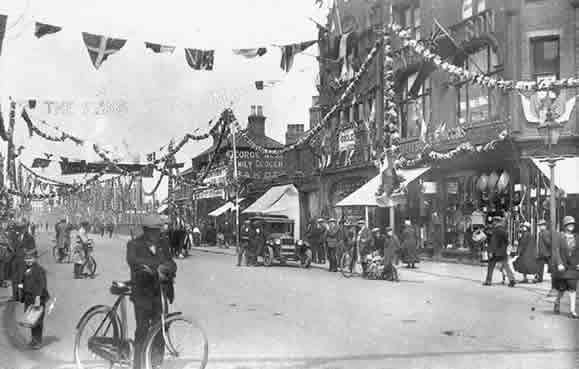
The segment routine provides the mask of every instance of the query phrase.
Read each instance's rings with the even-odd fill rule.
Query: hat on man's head
[[[147,215],[143,217],[142,222],[142,227],[145,228],[154,229],[158,229],[162,228],[163,224],[165,223],[163,218],[162,216],[153,214],[154,215]]]
[[[372,230],[373,233],[380,232],[380,228],[378,227],[374,227]]]
[[[385,232],[388,232],[393,231],[393,228],[389,226],[387,228],[386,226]]]
[[[365,225],[366,224],[365,220],[360,220],[356,223],[359,225]]]
[[[335,224],[336,220],[335,218],[331,218],[327,221],[331,223],[334,222]]]
[[[539,227],[540,226],[543,225],[547,225],[547,221],[544,219],[540,219],[538,222]]]
[[[531,229],[531,224],[527,221],[526,221],[521,224],[521,228],[525,228],[529,230]]]

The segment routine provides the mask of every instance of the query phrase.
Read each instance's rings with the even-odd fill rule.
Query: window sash
[[[560,70],[560,42],[559,37],[547,37],[541,38],[531,39],[531,58],[533,74],[534,79],[543,78],[547,76],[553,75],[559,78]],[[553,52],[552,57],[548,58],[545,54],[549,51]]]

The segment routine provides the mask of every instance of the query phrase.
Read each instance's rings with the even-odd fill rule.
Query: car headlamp
[[[298,240],[297,243],[298,246],[303,246],[303,241],[302,240]]]
[[[281,240],[279,239],[277,239],[274,241],[275,245],[281,245]]]

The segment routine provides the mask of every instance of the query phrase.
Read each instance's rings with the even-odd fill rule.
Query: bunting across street
[[[42,37],[47,35],[56,33],[62,30],[62,27],[60,27],[52,25],[39,22],[35,22],[35,32],[34,34],[36,38],[42,38]]]
[[[92,34],[84,32],[82,34],[84,42],[86,46],[91,60],[95,68],[99,69],[103,62],[111,55],[119,51],[125,44],[126,40],[111,38],[105,36]]]
[[[210,71],[213,70],[214,56],[214,50],[185,49],[185,54],[187,63],[192,69],[199,70],[206,70]]]

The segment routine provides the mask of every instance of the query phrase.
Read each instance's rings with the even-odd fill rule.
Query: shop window
[[[417,0],[408,6],[404,6],[393,9],[395,22],[402,27],[410,30],[412,35],[417,39],[420,39],[421,35],[421,17],[420,8]]]
[[[498,92],[494,89],[481,86],[477,84],[471,84],[465,81],[458,85],[458,124],[472,124],[490,120],[494,116],[498,110]],[[462,67],[472,72],[489,76],[497,74],[498,59],[496,54],[491,47],[487,45],[468,55],[463,62]]]
[[[546,37],[531,39],[531,58],[533,79],[537,81],[548,79],[558,79],[560,71],[560,50],[559,37],[555,36],[553,37]]]
[[[429,79],[419,80],[419,73],[415,73],[408,76],[401,85],[400,96],[401,99],[399,109],[401,114],[400,125],[400,133],[402,138],[408,138],[420,136],[420,130],[422,125],[422,121],[428,122],[430,118],[430,83]]]

